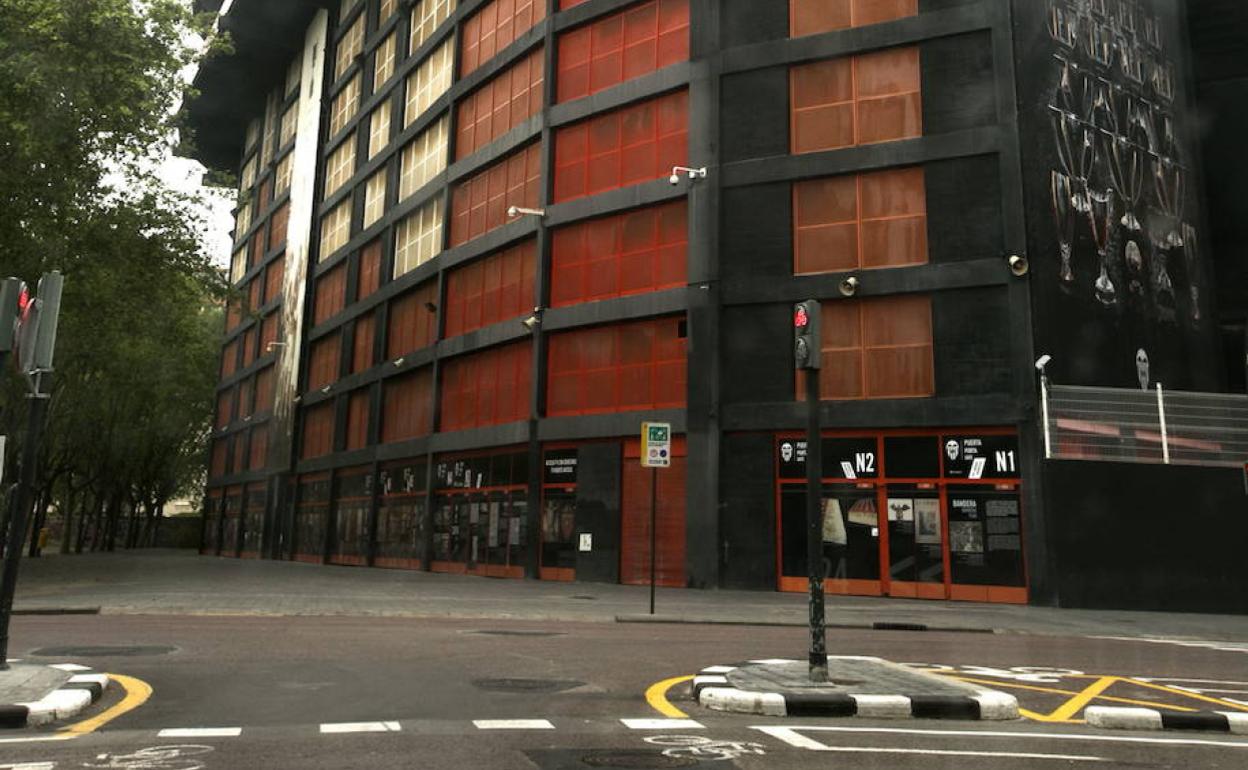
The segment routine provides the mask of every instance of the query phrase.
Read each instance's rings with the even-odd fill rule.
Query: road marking
[[[1222,747],[1248,749],[1248,741],[1241,742],[1178,738],[1152,738],[1069,733],[951,730],[903,728],[818,726],[804,727],[784,729],[816,730],[827,732],[895,734],[937,736],[1016,738],[1039,740],[1055,740],[1164,745],[1182,745]],[[751,726],[751,729],[767,732],[768,726]]]
[[[401,728],[398,721],[378,721],[376,722],[334,723],[324,723],[320,725],[320,733],[327,734],[362,733],[385,732],[399,732]]]
[[[499,720],[473,720],[474,727],[484,730],[554,730],[554,725],[547,719],[501,719]]]
[[[955,677],[961,681],[1011,689],[1019,689],[1028,691],[1071,696],[1075,696],[1079,693],[1074,691],[1012,683],[1006,683],[966,677]],[[1190,711],[1195,710],[1190,708],[1114,696],[1102,695],[1098,699],[1114,702],[1147,707],[1162,708],[1184,711]],[[1027,712],[1029,718],[1042,718],[1048,715],[1031,716],[1034,712]],[[1082,720],[1068,720],[1078,722]],[[1020,708],[1020,712],[1025,710]]]
[[[624,718],[620,720],[627,728],[635,730],[691,729],[704,729],[704,725],[692,719],[677,719],[673,718],[663,719],[637,718]]]
[[[17,738],[6,738],[0,739],[0,744],[23,743],[52,742],[57,742],[71,740],[78,736],[74,735],[41,735],[36,736]]]
[[[73,738],[93,732],[106,724],[146,703],[153,693],[152,687],[145,682],[136,678],[117,674],[108,674],[109,678],[121,686],[126,694],[120,702],[94,717],[64,727],[59,732],[67,738]]]
[[[1071,718],[1116,682],[1119,681],[1118,677],[1112,676],[1102,676],[1054,711],[1045,718],[1052,721],[1065,721]]]
[[[1220,680],[1187,678],[1173,677],[1132,677],[1138,681],[1151,682],[1181,682],[1203,684],[1219,684],[1239,686],[1248,686],[1248,682],[1242,681]]]
[[[754,728],[794,747],[823,752],[884,754],[1009,758],[1018,759],[1044,759],[1064,761],[1102,762],[1107,760],[1099,756],[1012,752],[1003,752],[876,747],[842,746],[829,746],[799,733],[798,730],[815,731],[825,729],[818,727],[756,727]]]
[[[69,664],[53,664],[48,667],[56,669],[66,672],[74,672],[91,671],[89,667],[77,664],[67,663]]]
[[[668,690],[675,685],[694,679],[692,675],[669,678],[651,685],[645,692],[645,697],[648,704],[658,712],[666,717],[677,719],[688,718],[687,714],[674,706],[669,702],[666,695]]]
[[[0,764],[0,770],[53,770],[56,765],[52,762],[28,762],[26,763],[18,763]]]
[[[239,737],[242,731],[242,727],[214,727],[212,728],[171,728],[159,730],[158,737],[164,738],[195,738],[218,737]]]

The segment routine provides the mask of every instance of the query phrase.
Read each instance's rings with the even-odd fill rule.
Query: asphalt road
[[[807,638],[799,628],[396,618],[139,616],[16,617],[12,652],[30,661],[77,662],[149,684],[153,693],[145,703],[76,738],[53,729],[0,732],[0,768],[266,768],[474,768],[574,770],[596,767],[833,768],[1041,768],[1078,766],[1208,768],[1248,768],[1248,738],[1207,733],[1133,733],[1097,731],[1081,724],[1079,711],[1052,722],[1087,686],[1119,676],[1096,703],[1147,702],[1182,708],[1248,707],[1248,651],[1234,646],[1223,649],[1131,640],[1001,634],[831,631],[828,642],[832,653],[875,655],[928,667],[1014,692],[1032,718],[1009,723],[784,719],[715,714],[687,701],[687,684],[675,683],[665,693],[669,703],[695,721],[640,724],[621,720],[666,718],[645,695],[652,685],[713,665],[763,657],[803,657]],[[125,692],[117,687],[79,721],[114,713]]]

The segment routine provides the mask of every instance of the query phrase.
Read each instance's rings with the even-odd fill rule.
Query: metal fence
[[[1159,385],[1152,391],[1124,389],[1050,385],[1043,383],[1042,399],[1046,458],[1160,464],[1241,467],[1248,461],[1248,396],[1242,395],[1166,391]]]

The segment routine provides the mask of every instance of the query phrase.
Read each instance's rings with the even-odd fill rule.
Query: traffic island
[[[1020,718],[1015,696],[915,670],[873,656],[828,656],[829,682],[811,683],[807,662],[783,659],[756,660],[737,665],[713,666],[702,670],[693,680],[692,696],[702,706],[713,710],[770,716],[815,717],[861,717],[881,719],[922,718],[980,720],[1008,720]]]
[[[42,725],[75,716],[99,699],[108,687],[109,677],[105,674],[94,673],[88,668],[74,664],[41,665],[10,661],[9,669],[0,671],[0,728],[17,728]]]
[[[1248,735],[1248,713],[1208,711],[1168,711],[1146,708],[1089,706],[1085,711],[1085,718],[1089,725],[1105,729],[1142,730],[1152,731],[1167,730],[1194,730]]]

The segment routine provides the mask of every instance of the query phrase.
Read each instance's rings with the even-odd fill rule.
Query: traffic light
[[[29,375],[39,371],[51,371],[58,324],[59,310],[63,285],[63,276],[58,272],[45,273],[38,285],[38,296],[33,296],[24,282],[17,279],[6,279],[0,290],[0,338],[8,339],[8,347],[0,346],[0,352],[16,351],[16,366],[19,372]],[[16,296],[15,311],[12,315],[5,315],[11,296]],[[11,317],[13,329],[11,336],[2,333],[8,328],[4,322]]]
[[[821,306],[817,300],[808,300],[794,305],[794,328],[795,368],[801,370],[819,370],[821,362]]]
[[[24,282],[16,278],[7,278],[0,281],[0,358],[12,351],[16,335],[19,310],[23,310],[29,299],[29,295]]]

